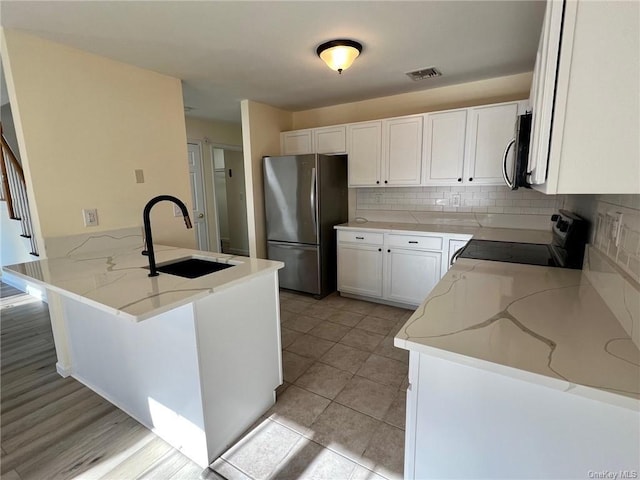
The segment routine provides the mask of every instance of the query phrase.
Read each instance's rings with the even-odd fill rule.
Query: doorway
[[[211,144],[211,156],[213,160],[213,187],[218,223],[218,236],[220,244],[220,252],[229,254],[249,256],[245,181],[243,150],[239,147]]]

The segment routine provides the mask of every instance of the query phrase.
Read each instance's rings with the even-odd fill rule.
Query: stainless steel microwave
[[[529,173],[528,169],[529,165],[529,148],[531,135],[532,115],[529,111],[528,113],[518,116],[515,131],[515,136],[507,145],[504,152],[502,169],[504,181],[511,190],[515,190],[521,187],[527,188],[531,188],[528,177]],[[508,171],[509,155],[512,148],[514,149],[513,160],[511,172]]]

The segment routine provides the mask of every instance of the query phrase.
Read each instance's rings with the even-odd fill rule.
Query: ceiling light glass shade
[[[350,40],[334,40],[320,45],[317,49],[318,56],[333,70],[337,71],[340,73],[351,66],[354,60],[358,57],[362,50],[362,46],[360,43]]]

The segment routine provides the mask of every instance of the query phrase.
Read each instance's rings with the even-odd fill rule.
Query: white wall
[[[523,99],[528,98],[532,80],[532,72],[437,88],[343,104],[326,107],[294,112],[292,116],[292,129],[298,129],[355,122],[389,117],[422,113],[426,112]]]
[[[42,238],[101,231],[141,225],[143,207],[149,199],[160,194],[174,195],[191,205],[187,160],[187,146],[180,80],[48,41],[17,31],[3,29],[2,58],[20,151],[27,180],[37,241],[42,245]],[[194,233],[185,229],[181,218],[174,217],[171,205],[165,202],[153,209],[154,240],[161,243],[194,248],[196,243]],[[99,226],[89,229],[83,226],[82,208],[98,208]],[[144,170],[145,183],[136,184],[134,169]]]
[[[9,219],[6,201],[0,202],[0,265],[9,265],[37,260],[37,258],[29,254],[30,248],[29,240],[19,236],[22,233],[19,221]]]

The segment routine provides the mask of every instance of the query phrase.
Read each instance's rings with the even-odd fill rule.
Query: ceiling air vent
[[[424,80],[425,79],[438,77],[443,74],[434,67],[429,67],[422,69],[406,73],[407,77],[408,76],[414,81]]]

